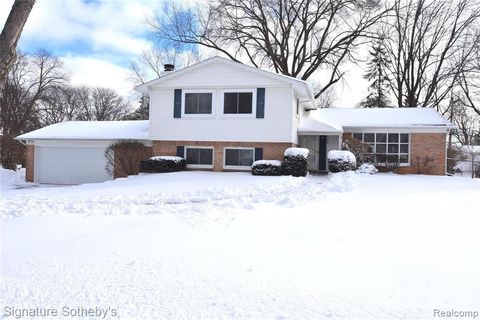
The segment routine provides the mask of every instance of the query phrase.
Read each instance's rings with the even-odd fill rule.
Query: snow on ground
[[[105,183],[66,187],[49,186],[8,189],[2,183],[1,258],[1,307],[82,307],[116,308],[120,318],[223,319],[433,319],[433,310],[479,310],[480,259],[479,255],[480,181],[451,177],[381,174],[372,175],[345,173],[303,178],[283,177],[257,177],[241,173],[181,172],[177,173],[142,175]]]

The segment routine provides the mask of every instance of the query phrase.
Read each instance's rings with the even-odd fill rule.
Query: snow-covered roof
[[[148,93],[150,87],[154,86],[160,83],[194,70],[208,65],[213,62],[219,62],[237,67],[252,72],[270,77],[291,84],[296,91],[308,96],[308,100],[314,101],[313,87],[309,83],[303,80],[265,70],[257,68],[238,62],[218,56],[214,56],[200,62],[184,68],[178,71],[170,72],[166,73],[160,77],[137,86],[134,89],[139,92],[144,93]],[[312,102],[312,109],[316,109]]]
[[[128,140],[145,140],[149,139],[149,120],[136,120],[134,121],[68,121],[55,124],[27,133],[21,135],[15,138],[18,140],[40,140],[61,139],[84,140],[108,140],[112,139],[119,140],[123,139]]]
[[[336,127],[371,127],[394,127],[392,128],[425,127],[454,128],[456,127],[442,116],[435,110],[431,108],[350,108],[346,109],[338,108],[326,108],[316,110],[310,112],[310,116],[315,119]]]
[[[297,130],[299,134],[305,135],[314,134],[318,134],[341,133],[343,132],[342,128],[333,124],[328,124],[324,122],[315,119],[311,117],[302,117],[300,120],[299,125]]]
[[[462,145],[460,148],[462,151],[468,154],[480,154],[480,145]]]

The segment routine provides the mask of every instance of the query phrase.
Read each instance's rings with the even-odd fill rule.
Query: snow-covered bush
[[[356,172],[358,173],[367,174],[373,174],[378,173],[378,169],[372,164],[370,163],[362,163],[358,168]]]
[[[252,172],[251,170],[252,175],[276,176],[278,176],[282,174],[282,162],[277,160],[257,160],[259,161],[255,161],[252,165]]]
[[[329,168],[329,172],[342,172],[355,170],[357,166],[356,158],[350,151],[340,150],[330,150],[327,155]]]
[[[282,166],[282,174],[287,175],[291,175],[297,177],[303,177],[307,175],[307,165],[309,150],[305,148],[287,148],[284,154],[284,160]]]
[[[170,172],[181,171],[186,169],[186,160],[183,158],[175,156],[155,156],[150,158],[150,159],[146,161],[142,161],[141,166],[141,171],[144,172],[156,173],[161,172]]]

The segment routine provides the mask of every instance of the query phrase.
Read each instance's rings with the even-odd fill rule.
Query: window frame
[[[215,107],[216,92],[215,90],[205,89],[184,89],[182,90],[181,111],[181,117],[192,118],[213,118],[215,115]],[[211,93],[212,95],[212,100],[211,113],[207,114],[199,114],[185,113],[185,111],[186,105],[185,107],[186,99],[186,94],[190,94],[191,93]]]
[[[256,118],[256,110],[257,92],[257,88],[233,88],[231,89],[224,89],[220,90],[220,95],[219,116],[227,118],[235,118],[239,117],[246,118]],[[252,113],[224,113],[225,107],[224,105],[225,101],[225,93],[246,93],[252,93]]]
[[[252,150],[253,152],[252,163],[255,162],[255,147],[238,147],[231,146],[227,147],[224,147],[223,150],[223,168],[225,169],[244,170],[251,170],[251,165],[249,166],[236,166],[226,165],[226,153],[227,149],[240,150]]]
[[[187,168],[207,169],[212,169],[214,168],[215,158],[215,151],[213,146],[184,146],[184,158],[186,162],[187,160],[187,149],[208,149],[212,150],[212,163],[211,165],[199,164],[186,164]]]
[[[377,144],[381,144],[385,145],[386,150],[383,154],[387,156],[390,155],[397,155],[400,162],[400,157],[403,155],[408,155],[408,162],[404,163],[399,163],[399,167],[406,167],[411,166],[411,133],[407,132],[395,131],[362,131],[358,132],[352,132],[352,138],[356,138],[353,136],[357,134],[362,136],[362,142],[368,145],[373,144],[374,148],[373,152],[365,153],[368,154],[378,155],[377,150]],[[389,134],[398,134],[398,142],[392,143],[388,142],[389,138]],[[389,153],[388,148],[389,144],[396,145],[398,146],[398,152],[394,153]],[[364,142],[365,134],[374,134],[374,142]],[[377,134],[386,134],[386,141],[384,142],[381,141],[377,143]],[[401,137],[402,133],[408,135],[408,142],[404,143],[401,142]],[[404,144],[408,145],[408,152],[406,153],[401,152],[401,145],[406,145]],[[378,162],[378,165],[382,166],[388,164],[385,162]]]

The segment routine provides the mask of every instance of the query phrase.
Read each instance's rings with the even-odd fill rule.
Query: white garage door
[[[112,179],[105,168],[106,161],[104,155],[105,147],[55,147],[37,146],[35,150],[35,170],[36,182],[40,183],[61,184],[79,184],[86,183],[101,182]]]

